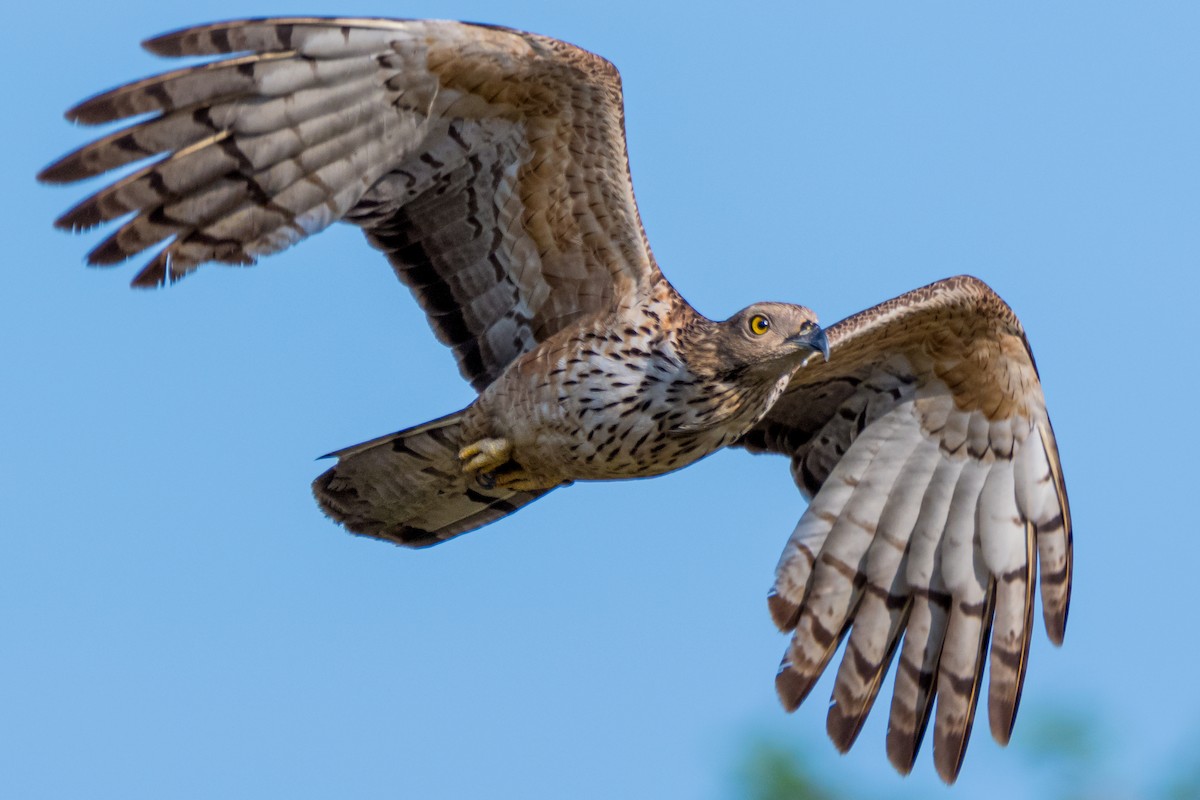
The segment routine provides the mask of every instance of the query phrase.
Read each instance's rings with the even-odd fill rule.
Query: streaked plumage
[[[887,743],[889,759],[902,772],[910,770],[930,718],[934,721],[934,760],[942,778],[953,782],[961,766],[990,644],[989,719],[998,742],[1010,737],[1025,673],[1038,562],[1046,630],[1054,643],[1062,642],[1070,588],[1072,530],[1061,468],[1033,359],[1017,317],[985,284],[969,276],[941,280],[820,330],[807,308],[761,303],[719,323],[695,313],[659,272],[641,228],[627,167],[620,80],[609,62],[565,43],[507,29],[447,22],[299,18],[222,23],[179,31],[146,42],[150,51],[169,56],[233,56],[120,87],[79,104],[67,117],[91,125],[148,113],[149,117],[70,154],[41,173],[43,181],[70,182],[153,158],[67,212],[57,224],[75,230],[121,220],[118,229],[88,255],[92,264],[113,264],[159,246],[133,283],[152,287],[177,280],[207,261],[247,265],[343,219],[361,227],[407,285],[480,397],[462,412],[343,450],[313,487],[324,510],[354,531],[413,546],[431,545],[486,524],[573,480],[649,476],[676,469],[727,445],[789,456],[797,485],[810,501],[779,562],[769,607],[778,626],[793,634],[776,682],[784,706],[796,708],[848,634],[828,716],[828,734],[841,750],[851,747],[898,650],[899,658]]]

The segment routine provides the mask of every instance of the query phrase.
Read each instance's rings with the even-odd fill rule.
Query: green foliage
[[[751,748],[741,769],[741,781],[746,800],[841,800],[847,796],[836,791],[822,782],[800,753],[763,740]]]
[[[1193,754],[1200,752],[1196,742],[1181,743],[1176,753],[1164,753],[1156,762],[1138,770],[1132,780],[1122,775],[1118,758],[1124,738],[1133,734],[1116,730],[1090,705],[1076,705],[1026,710],[1020,731],[1006,760],[1006,779],[1014,779],[1025,797],[1056,800],[1200,800],[1200,763]],[[738,769],[734,796],[738,800],[856,800],[879,795],[879,785],[868,787],[861,776],[836,770],[829,747],[817,749],[815,743],[782,745],[777,735],[758,734],[750,738]],[[899,777],[887,796],[904,789]]]

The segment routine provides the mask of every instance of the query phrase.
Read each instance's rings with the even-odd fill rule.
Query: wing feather
[[[1009,308],[979,280],[961,275],[911,292],[826,329],[831,348],[830,362],[798,370],[784,396],[738,444],[750,450],[788,454],[799,490],[812,499],[780,561],[768,606],[782,630],[795,629],[777,684],[784,706],[794,709],[823,670],[843,635],[849,639],[837,676],[827,722],[830,738],[843,751],[853,745],[896,651],[900,651],[887,738],[888,757],[901,773],[911,770],[927,726],[934,719],[934,762],[942,779],[953,783],[959,771],[973,722],[987,651],[991,646],[990,722],[994,738],[1005,744],[1010,737],[1025,675],[1032,622],[1033,573],[1039,561],[1045,625],[1052,642],[1061,643],[1070,592],[1072,528],[1062,472],[1037,373],[1021,326]],[[874,464],[898,465],[895,476]]]
[[[873,538],[880,509],[873,506],[883,504],[907,456],[901,447],[881,454],[881,448],[894,434],[898,421],[885,419],[872,428],[871,435],[860,437],[831,477],[831,481],[841,481],[851,490],[842,511],[826,534],[827,544],[822,548],[801,596],[793,589],[790,595],[801,608],[790,646],[775,681],[786,708],[796,708],[804,699],[823,670],[846,629],[845,622],[857,606],[862,585],[857,579],[862,561]],[[803,595],[812,595],[813,601],[800,605]]]
[[[978,693],[992,620],[993,594],[991,577],[984,565],[977,531],[976,518],[979,500],[990,466],[978,459],[968,458],[964,462],[942,534],[944,545],[941,562],[943,579],[952,601],[938,669],[937,703],[934,746],[934,761],[940,775],[949,782],[957,775],[964,756],[977,703]]]
[[[776,581],[772,593],[777,623],[782,630],[790,630],[796,627],[797,620],[792,617],[801,610],[810,587],[813,572],[817,565],[817,556],[825,550],[826,541],[835,525],[844,517],[847,507],[891,429],[883,426],[877,436],[868,437],[844,456],[835,469],[827,490],[814,499],[796,527],[784,551],[776,571]],[[792,645],[803,647],[806,642],[794,640]]]
[[[520,354],[569,324],[664,284],[645,240],[628,173],[620,79],[609,62],[566,43],[513,30],[452,22],[299,17],[223,22],[176,31],[145,42],[148,49],[165,56],[217,56],[214,61],[139,80],[85,100],[67,113],[76,122],[99,124],[148,114],[128,127],[97,139],[46,168],[39,177],[47,182],[71,182],[150,160],[79,203],[58,220],[58,226],[76,231],[127,218],[87,256],[92,265],[114,264],[156,247],[161,248],[133,281],[140,287],[174,282],[206,262],[244,265],[283,249],[341,219],[360,225],[415,295],[439,338],[453,348],[463,375],[481,390]]]
[[[844,753],[852,746],[874,702],[911,611],[911,597],[905,576],[910,540],[921,510],[921,499],[925,494],[940,458],[937,445],[920,437],[917,446],[905,464],[880,516],[875,537],[870,546],[865,569],[865,593],[855,617],[847,646],[847,655],[840,665],[827,717],[827,730],[835,745]]]
[[[960,460],[939,459],[922,502],[910,543],[910,553],[905,565],[905,579],[912,596],[912,608],[904,635],[896,677],[886,742],[889,760],[901,772],[906,774],[911,771],[927,726],[938,686],[937,675],[952,599],[946,586],[941,568],[944,529],[963,464]]]
[[[1045,627],[1052,641],[1061,645],[1068,611],[1072,565],[1072,541],[1069,507],[1053,435],[1048,419],[1039,425],[1015,462],[1017,503],[1023,519],[1033,523],[1039,555],[1041,595]]]

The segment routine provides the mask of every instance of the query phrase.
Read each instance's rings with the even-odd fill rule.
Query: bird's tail
[[[463,410],[436,420],[331,453],[339,462],[313,481],[315,498],[327,514],[353,532],[385,539],[405,546],[422,547],[433,545],[501,518],[550,491],[516,492],[499,488],[488,489],[463,471],[458,454],[461,447],[461,422]]]

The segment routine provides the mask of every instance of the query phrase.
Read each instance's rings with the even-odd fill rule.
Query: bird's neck
[[[686,312],[677,312],[677,319],[683,320],[676,328],[674,339],[675,351],[689,375],[686,404],[700,425],[719,425],[735,438],[758,422],[776,401],[788,381],[791,370],[764,369],[762,365],[748,365],[733,362],[720,344],[724,341],[719,324],[704,317],[689,307]]]

